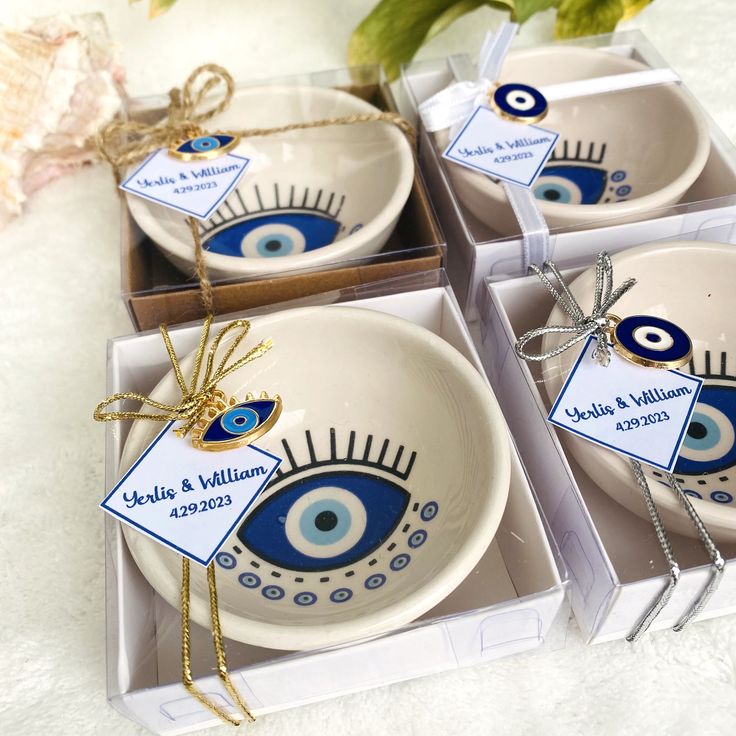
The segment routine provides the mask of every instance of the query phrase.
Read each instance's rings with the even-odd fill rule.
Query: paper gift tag
[[[527,125],[504,120],[488,108],[482,106],[475,109],[460,131],[442,154],[444,158],[490,176],[528,188],[532,187],[555,147],[559,134],[533,125]]]
[[[166,149],[160,149],[149,156],[134,173],[119,186],[125,191],[202,220],[208,219],[224,199],[228,196],[248,167],[251,159],[228,153],[213,159],[186,162],[172,157]]]
[[[674,467],[703,383],[704,379],[675,370],[666,370],[635,365],[611,350],[609,365],[605,368],[594,360],[595,338],[589,337],[547,418],[550,422],[595,443],[668,472]]]
[[[178,438],[173,431],[183,422],[169,422],[102,502],[101,507],[124,522],[188,558],[203,565],[207,565],[244,517],[281,463],[281,459],[252,445],[219,452],[209,452],[196,449],[188,438]]]

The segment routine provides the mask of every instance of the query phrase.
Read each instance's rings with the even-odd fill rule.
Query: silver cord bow
[[[556,356],[592,336],[596,338],[595,360],[605,367],[610,363],[610,351],[608,343],[608,331],[611,326],[609,310],[619,299],[635,285],[636,279],[630,278],[613,290],[613,266],[609,255],[604,251],[598,255],[596,263],[596,278],[593,309],[590,315],[586,315],[571,292],[554,263],[546,260],[541,269],[535,265],[530,265],[529,270],[535,273],[553,297],[558,305],[572,319],[573,325],[548,325],[530,330],[519,338],[515,345],[516,352],[523,360],[539,362]],[[561,334],[572,334],[568,340],[557,347],[547,351],[536,354],[526,352],[525,347],[528,343],[547,334]],[[553,276],[559,285],[555,286],[545,273],[546,268]]]

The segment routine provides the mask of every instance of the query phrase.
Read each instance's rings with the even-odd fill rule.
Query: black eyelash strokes
[[[306,449],[309,457],[308,461],[300,464],[295,458],[293,449],[286,439],[282,439],[283,449],[290,468],[284,471],[284,464],[279,468],[270,484],[281,483],[284,479],[313,468],[348,464],[381,470],[404,481],[408,479],[413,469],[417,454],[414,450],[406,457],[404,445],[399,445],[397,450],[390,450],[390,439],[384,439],[382,443],[374,443],[374,435],[368,433],[365,442],[356,447],[356,431],[350,430],[347,446],[342,452],[338,448],[336,428],[330,428],[330,458],[319,459],[316,454],[310,429],[305,431]]]
[[[694,357],[691,357],[688,365],[691,374],[706,379],[715,379],[736,381],[736,376],[732,375],[728,372],[728,356],[726,352],[720,352],[718,360],[718,365],[715,367],[713,359],[714,355],[713,351],[708,350],[704,351],[703,368],[702,372],[697,369],[696,363]]]
[[[200,234],[203,238],[212,231],[221,229],[232,222],[237,222],[253,216],[266,214],[270,212],[287,210],[292,211],[318,212],[327,217],[337,220],[345,202],[345,194],[339,196],[334,192],[326,192],[323,188],[297,187],[293,184],[284,192],[276,181],[271,192],[262,191],[256,183],[252,190],[256,200],[248,208],[240,190],[236,188],[205,223],[199,223]]]
[[[562,145],[561,152],[558,153],[559,147],[555,149],[548,161],[548,165],[555,162],[581,162],[595,164],[602,164],[605,157],[606,147],[606,143],[598,144],[591,142],[588,147],[587,156],[582,153],[582,142],[578,140],[575,146],[574,153],[570,152],[571,146],[567,140],[563,140]]]

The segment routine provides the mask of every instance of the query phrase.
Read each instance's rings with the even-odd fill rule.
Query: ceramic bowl
[[[551,102],[547,116],[537,125],[558,132],[560,137],[552,156],[533,187],[539,208],[551,228],[597,223],[608,218],[637,219],[652,210],[677,203],[700,174],[708,158],[710,143],[707,123],[692,98],[675,83]],[[650,68],[635,60],[595,49],[555,46],[510,53],[504,65],[500,83],[519,82],[539,86],[632,72]],[[501,186],[485,175],[448,162],[447,170],[459,199],[478,219],[502,235],[518,234],[519,226]],[[437,144],[444,149],[449,141],[447,130],[437,135]]]
[[[693,342],[693,359],[683,370],[704,377],[705,381],[674,471],[701,518],[717,540],[736,542],[736,327],[732,318],[736,305],[733,275],[736,271],[736,247],[727,244],[677,241],[636,247],[612,257],[616,284],[631,276],[637,279],[637,284],[617,302],[612,311],[619,316],[641,314],[652,315],[673,321],[687,332]],[[628,461],[620,456],[561,430],[560,438],[584,470],[607,494],[645,519],[649,517]],[[666,529],[694,537],[696,532],[659,470],[645,466],[652,493]],[[577,356],[577,350],[569,350],[544,364],[544,383],[550,402],[555,399]],[[588,270],[573,281],[569,288],[587,314],[592,307],[595,270]],[[555,307],[547,324],[569,324],[561,311]],[[545,351],[561,343],[559,336],[548,336],[541,347]]]
[[[250,158],[252,162],[236,188],[200,228],[210,278],[246,277],[312,267],[378,253],[389,237],[411,190],[414,174],[414,161],[411,146],[398,128],[387,122],[324,127],[244,140],[232,152]],[[274,127],[296,122],[315,121],[332,117],[379,112],[374,106],[353,95],[336,89],[312,87],[264,86],[237,90],[228,109],[208,122],[209,130]],[[131,194],[127,196],[130,212],[140,227],[178,268],[187,273],[194,271],[194,245],[184,215]]]
[[[265,391],[282,396],[283,410],[276,426],[254,444],[283,458],[282,466],[255,506],[215,558],[223,632],[227,637],[261,646],[286,650],[313,648],[373,635],[413,620],[443,599],[472,571],[493,538],[503,514],[509,487],[509,443],[505,422],[489,387],[474,367],[454,348],[432,333],[402,319],[363,309],[338,307],[310,307],[253,319],[248,345],[239,347],[236,356],[269,336],[275,345],[268,354],[222,381],[219,387],[228,395]],[[149,583],[173,606],[179,605],[180,557],[126,525],[122,525],[130,550]],[[138,422],[130,429],[120,466],[128,468],[157,432],[154,423]],[[209,626],[205,569],[195,564],[192,571],[192,618],[201,625]],[[168,374],[150,395],[159,401],[176,400],[178,388],[173,375]],[[191,371],[191,356],[182,362],[185,376]]]

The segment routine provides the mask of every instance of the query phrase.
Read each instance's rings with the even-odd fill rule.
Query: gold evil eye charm
[[[666,369],[677,369],[688,363],[692,354],[692,343],[687,333],[675,324],[665,319],[647,315],[636,315],[621,319],[613,315],[608,315],[612,327],[610,334],[614,350],[629,361],[642,366]]]
[[[176,142],[169,150],[169,155],[186,162],[213,159],[236,147],[241,139],[237,136],[217,133],[199,136]]]
[[[271,398],[264,391],[258,399],[251,393],[247,394],[245,401],[239,403],[234,396],[227,400],[225,394],[218,390],[204,412],[204,416],[191,431],[192,445],[198,449],[210,451],[224,451],[247,445],[270,430],[276,423],[281,413],[282,403],[278,394]]]
[[[534,87],[519,83],[507,83],[499,86],[488,94],[491,108],[500,117],[510,121],[528,124],[539,122],[545,117],[548,111],[548,102],[542,93]]]

